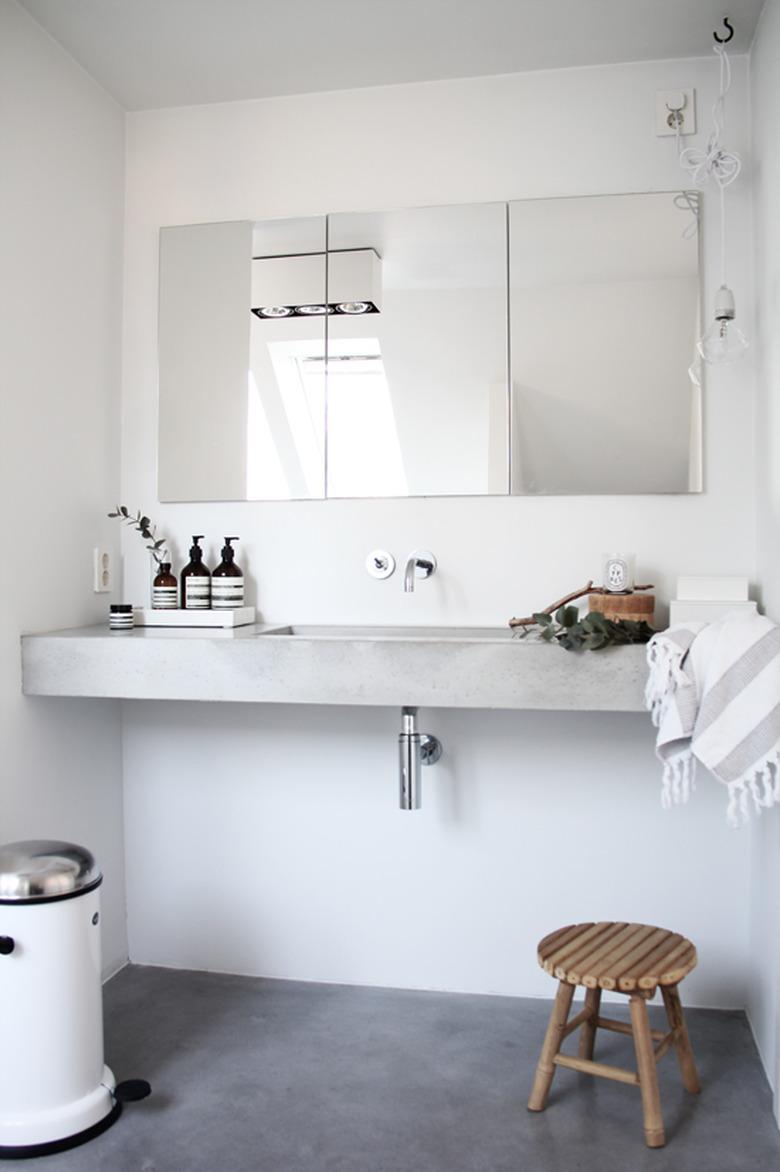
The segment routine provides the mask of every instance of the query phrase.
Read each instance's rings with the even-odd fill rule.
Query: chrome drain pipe
[[[433,765],[440,759],[442,752],[441,744],[437,737],[417,731],[417,707],[402,707],[402,730],[399,736],[399,762],[400,808],[404,810],[421,809],[422,785],[421,771],[423,765]]]

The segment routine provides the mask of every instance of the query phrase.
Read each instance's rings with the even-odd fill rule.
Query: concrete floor
[[[780,1137],[772,1117],[770,1093],[743,1013],[689,1010],[688,1021],[703,1087],[699,1098],[684,1093],[673,1052],[659,1066],[667,1137],[667,1148],[651,1151],[644,1147],[639,1092],[633,1087],[558,1071],[546,1113],[530,1115],[524,1107],[551,1003],[536,1000],[399,991],[275,981],[130,966],[105,986],[106,1057],[119,1080],[135,1076],[151,1080],[153,1097],[129,1106],[113,1128],[83,1147],[44,1159],[6,1162],[3,1167],[70,1172],[575,1172],[759,1172],[780,1163]],[[630,1039],[601,1033],[596,1052],[603,1060],[633,1065]],[[650,1010],[655,1024],[662,1024],[658,1009]],[[610,1004],[609,1016],[625,1016]]]

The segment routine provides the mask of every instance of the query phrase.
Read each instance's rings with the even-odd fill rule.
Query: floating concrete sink
[[[508,628],[474,627],[336,625],[316,626],[277,623],[229,629],[146,628],[114,633],[104,626],[25,636],[22,641],[23,691],[29,695],[269,703],[643,712],[643,690],[647,674],[645,646],[628,646],[574,654],[534,638],[516,639]]]

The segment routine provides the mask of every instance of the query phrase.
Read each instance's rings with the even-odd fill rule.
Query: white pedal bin
[[[77,1145],[106,1129],[122,1110],[114,1097],[114,1076],[104,1064],[101,967],[100,888],[103,876],[89,851],[75,844],[53,841],[24,841],[0,847],[0,1155],[0,1159],[45,1154]]]

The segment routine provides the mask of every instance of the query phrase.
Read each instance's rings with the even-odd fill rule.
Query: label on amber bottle
[[[177,589],[175,585],[173,586],[153,586],[152,593],[152,608],[157,609],[178,609]]]
[[[211,604],[211,609],[238,609],[244,605],[244,588],[243,577],[212,577]]]
[[[209,575],[193,575],[184,578],[184,609],[210,609],[211,580]]]

